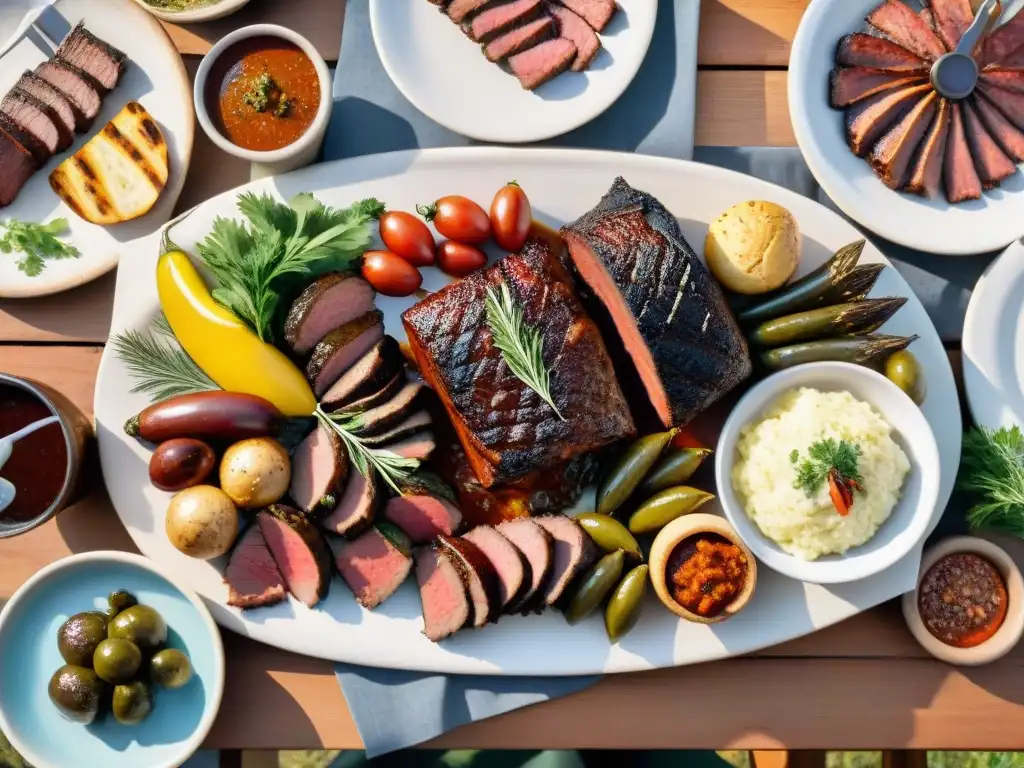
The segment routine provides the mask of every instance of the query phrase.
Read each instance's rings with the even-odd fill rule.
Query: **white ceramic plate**
[[[80,250],[80,258],[49,262],[40,276],[30,278],[16,269],[14,255],[0,255],[0,298],[40,296],[67,290],[95,279],[115,267],[131,241],[150,234],[169,219],[182,188],[188,168],[194,137],[194,113],[190,82],[182,60],[158,21],[129,0],[57,0],[53,7],[73,26],[83,20],[93,34],[124,52],[130,61],[118,87],[105,98],[103,107],[90,133],[76,137],[75,145],[54,158],[31,178],[12,205],[0,210],[0,222],[9,218],[40,223],[64,216],[71,226],[65,238]],[[75,215],[50,188],[47,176],[59,163],[79,149],[131,100],[138,100],[160,125],[169,149],[170,175],[167,185],[153,211],[134,221],[106,228],[90,224]],[[6,93],[25,69],[33,68],[52,54],[40,49],[29,34],[0,59],[0,94]],[[14,31],[20,18],[1,16],[0,42]]]
[[[944,198],[932,200],[892,191],[881,182],[864,160],[855,156],[846,144],[843,112],[831,109],[828,100],[828,77],[834,65],[835,46],[842,36],[865,28],[864,18],[882,0],[813,0],[803,16],[793,44],[788,75],[789,109],[797,141],[806,161],[821,187],[847,215],[881,236],[905,246],[937,254],[966,255],[1001,249],[1024,233],[1024,173],[1018,172],[999,188],[985,193],[980,200],[951,205]]]
[[[411,580],[375,612],[362,611],[338,578],[322,607],[310,611],[294,601],[245,614],[227,607],[222,564],[191,560],[170,547],[164,532],[164,514],[170,497],[148,483],[149,451],[122,432],[124,421],[147,405],[146,397],[129,394],[132,382],[109,344],[99,370],[95,409],[102,464],[112,502],[142,552],[177,573],[206,599],[217,621],[231,630],[299,653],[374,666],[466,673],[529,675],[565,675],[628,671],[698,662],[748,652],[797,637],[855,614],[914,587],[920,550],[873,578],[830,588],[802,584],[766,570],[750,605],[737,617],[713,627],[688,624],[659,607],[653,595],[637,628],[616,647],[608,644],[601,616],[570,628],[556,611],[533,617],[505,617],[494,627],[460,634],[438,645],[424,638],[417,589]],[[454,191],[485,203],[505,180],[515,177],[531,197],[536,215],[555,226],[575,219],[596,204],[618,174],[657,197],[678,216],[690,243],[702,244],[710,221],[732,204],[752,198],[776,201],[793,211],[804,233],[803,273],[819,265],[837,249],[861,237],[845,220],[805,197],[748,176],[705,165],[630,154],[562,150],[475,148],[393,153],[323,164],[250,186],[286,197],[307,190],[336,208],[373,195],[393,208],[411,210],[414,204]],[[931,388],[924,410],[941,449],[941,486],[935,521],[949,497],[961,453],[958,395],[943,346],[922,305],[894,269],[885,270],[878,283],[878,295],[907,295],[908,302],[885,330],[898,334],[921,334],[914,346]],[[141,242],[119,269],[112,332],[148,326],[159,310],[153,275],[158,252],[158,235]],[[174,229],[174,241],[189,249],[208,233],[215,216],[236,216],[235,191],[210,200]],[[405,339],[399,315],[413,300],[379,298],[388,332]],[[449,281],[438,270],[425,270],[424,289],[435,290]],[[870,245],[862,257],[867,262],[884,262],[884,257]]]
[[[566,133],[592,120],[612,105],[632,82],[648,50],[654,31],[658,0],[635,0],[620,4],[619,10],[601,35],[603,49],[586,73],[565,72],[533,92],[523,90],[515,77],[487,60],[478,46],[432,4],[422,0],[370,0],[370,16],[374,40],[384,68],[403,95],[424,114],[453,131],[482,141],[508,143],[534,142]]]
[[[173,11],[162,10],[148,4],[143,0],[133,0],[144,9],[158,18],[177,24],[187,24],[211,21],[225,17],[236,12],[249,3],[251,0],[214,0],[193,10]]]

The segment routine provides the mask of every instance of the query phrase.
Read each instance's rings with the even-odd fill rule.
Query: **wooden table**
[[[983,670],[955,670],[928,658],[908,634],[894,602],[829,629],[749,657],[695,667],[610,677],[585,692],[461,728],[438,739],[435,746],[474,748],[849,748],[1012,749],[1024,747],[1024,649]],[[706,145],[792,145],[785,88],[789,46],[808,0],[703,0],[697,142]],[[285,653],[227,633],[228,679],[223,707],[206,746],[223,749],[358,748],[361,743],[329,663]],[[63,391],[91,416],[96,372],[109,327],[114,279],[112,274],[76,291],[44,299],[0,302],[0,370],[44,380]],[[105,496],[97,471],[89,497],[34,533],[0,543],[0,598],[8,597],[40,567],[70,553],[101,548],[135,549]],[[234,27],[263,20],[289,25],[311,39],[327,59],[336,59],[343,20],[344,0],[257,0],[241,13],[217,23],[185,29],[167,28],[192,72],[211,42]],[[247,180],[248,169],[219,152],[198,132],[192,168],[180,205],[183,209]]]

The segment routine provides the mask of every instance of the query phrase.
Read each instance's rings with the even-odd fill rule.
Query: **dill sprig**
[[[345,444],[352,462],[363,476],[372,482],[372,475],[375,470],[395,492],[402,496],[403,491],[400,486],[416,472],[420,465],[420,460],[401,457],[388,450],[373,448],[367,445],[351,431],[358,422],[359,414],[352,416],[328,414],[318,404],[314,414],[321,424],[335,432]]]
[[[135,384],[131,392],[145,392],[154,401],[162,401],[179,395],[219,389],[218,385],[208,376],[176,342],[159,339],[155,334],[173,341],[174,335],[162,312],[156,319],[151,330],[143,331],[130,330],[113,336],[111,342],[116,352],[124,362]]]
[[[808,449],[806,458],[801,462],[799,451],[795,449],[790,453],[790,462],[796,466],[797,476],[793,487],[803,490],[810,495],[816,492],[818,488],[827,481],[830,470],[834,469],[838,471],[841,477],[859,483],[863,481],[859,471],[859,461],[862,451],[859,445],[832,438],[828,438],[814,442]]]
[[[981,497],[967,512],[967,520],[972,528],[997,530],[1024,537],[1024,436],[1017,426],[995,430],[980,428],[971,429],[964,435],[962,459],[957,486],[962,490],[977,494]]]

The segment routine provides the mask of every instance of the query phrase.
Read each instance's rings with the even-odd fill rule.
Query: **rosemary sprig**
[[[322,425],[334,431],[345,444],[351,459],[360,473],[368,479],[372,479],[372,471],[376,470],[388,485],[398,494],[402,495],[401,483],[413,475],[420,466],[420,460],[401,457],[390,451],[368,447],[358,436],[349,431],[354,427],[357,417],[325,413],[318,403],[314,415]]]
[[[218,385],[202,370],[176,342],[169,343],[157,338],[154,332],[170,339],[175,338],[162,312],[155,321],[153,330],[141,331],[130,330],[113,336],[111,341],[116,352],[124,362],[135,385],[131,392],[143,392],[149,395],[153,401],[162,401],[179,395],[219,389]]]
[[[494,346],[502,352],[505,361],[511,372],[537,393],[554,411],[560,420],[565,421],[554,402],[550,390],[550,378],[543,359],[543,340],[539,330],[526,325],[521,307],[515,305],[507,284],[502,283],[498,292],[490,286],[486,292],[485,308]]]

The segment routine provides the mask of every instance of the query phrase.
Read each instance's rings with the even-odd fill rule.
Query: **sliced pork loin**
[[[352,429],[353,433],[361,437],[383,434],[400,424],[413,414],[419,408],[425,388],[421,382],[407,382],[395,397],[383,404],[360,413]]]
[[[11,121],[46,147],[51,156],[67,148],[71,143],[73,137],[69,136],[54,111],[32,96],[17,88],[13,88],[0,102],[0,109]]]
[[[532,520],[545,529],[553,539],[553,561],[549,576],[543,587],[543,603],[548,606],[554,606],[562,603],[567,589],[574,579],[594,561],[597,550],[589,536],[575,520],[562,514],[552,514],[535,517]]]
[[[371,447],[385,447],[405,440],[421,433],[431,431],[433,424],[432,415],[424,409],[413,414],[397,425],[383,433],[364,438],[365,444]]]
[[[542,0],[510,0],[506,2],[488,7],[476,15],[464,25],[464,31],[475,41],[482,43],[487,43],[505,32],[530,21],[539,16],[542,9]]]
[[[335,564],[342,578],[352,591],[360,605],[368,609],[374,609],[394,593],[411,573],[413,563],[411,542],[403,532],[385,521],[363,533],[359,538],[341,545],[336,555]]]
[[[127,63],[127,58],[124,53],[94,36],[80,22],[66,37],[56,52],[56,58],[69,63],[86,72],[94,78],[108,91],[116,87]]]
[[[846,67],[833,70],[830,76],[830,103],[833,108],[841,109],[881,92],[912,85],[924,83],[928,76],[924,74],[910,74],[899,72],[891,72],[863,67]]]
[[[54,156],[49,149],[33,135],[23,129],[0,111],[0,129],[10,136],[18,144],[31,154],[35,168],[42,168]]]
[[[373,310],[331,332],[317,344],[306,367],[306,373],[317,397],[322,397],[340,377],[379,342],[383,339],[384,333],[382,312]]]
[[[375,470],[368,467],[373,476],[369,480],[350,462],[347,480],[338,504],[319,524],[329,532],[352,539],[362,533],[372,523],[380,501],[380,490],[377,484]]]
[[[933,61],[947,52],[946,48],[932,27],[902,0],[886,0],[867,16],[868,23],[908,50],[929,62]]]
[[[402,483],[403,495],[390,499],[384,507],[384,517],[399,527],[417,544],[429,543],[441,534],[452,535],[457,533],[463,522],[463,517],[450,490],[443,481],[429,473],[422,471]]]
[[[601,49],[601,42],[596,32],[585,20],[570,9],[556,3],[549,3],[547,7],[547,11],[557,23],[558,35],[573,42],[577,50],[577,54],[571,67],[572,71],[581,72],[587,70]]]
[[[835,58],[836,64],[847,67],[864,67],[892,72],[913,73],[927,73],[930,65],[921,58],[890,40],[878,36],[862,33],[853,33],[842,38],[838,43]]]
[[[447,14],[452,21],[457,24],[461,24],[476,13],[493,1],[491,0],[451,0],[446,9]]]
[[[569,40],[562,38],[556,38],[541,43],[534,47],[512,56],[508,60],[508,65],[519,81],[522,87],[527,90],[534,90],[568,69],[576,57],[577,53],[576,46]]]
[[[617,10],[616,0],[557,0],[560,4],[568,8],[581,17],[597,32],[603,31]]]
[[[490,562],[499,579],[499,593],[501,608],[505,613],[513,613],[522,601],[532,584],[532,570],[529,560],[514,544],[495,528],[488,526],[479,526],[463,536],[465,540],[475,545]]]
[[[301,512],[288,506],[275,504],[259,512],[256,519],[268,547],[283,577],[289,592],[302,603],[311,608],[328,595],[332,570],[332,554],[323,536]]]
[[[366,281],[359,277],[334,273],[321,277],[306,288],[290,307],[285,323],[285,340],[297,354],[306,354],[329,333],[373,310],[374,306],[375,291]]]
[[[491,622],[496,622],[501,611],[500,580],[491,562],[475,544],[467,540],[442,534],[438,538],[437,544],[442,551],[454,564],[462,577],[468,593],[473,610],[472,626],[480,628]]]
[[[979,177],[985,189],[998,187],[1002,181],[1016,173],[1017,169],[1016,163],[1008,157],[986,128],[974,108],[969,101],[963,101],[960,105],[964,123],[964,128]]]
[[[926,137],[917,152],[910,178],[905,188],[909,192],[933,198],[938,196],[942,186],[942,172],[949,130],[951,111],[951,103],[946,99],[940,99],[937,115]]]
[[[69,100],[76,110],[77,132],[88,131],[102,107],[102,87],[91,76],[74,66],[58,60],[51,60],[38,66],[35,73],[61,91]]]
[[[286,600],[287,590],[284,578],[268,547],[259,524],[252,524],[241,535],[231,551],[224,578],[229,590],[228,605],[245,609],[273,605]]]
[[[1019,163],[1024,162],[1024,133],[1005,118],[1002,113],[988,102],[984,97],[976,96],[970,102],[976,111],[989,132],[1006,154]]]
[[[417,581],[419,586],[424,622],[424,633],[432,642],[437,642],[457,632],[471,620],[473,611],[465,584],[460,573],[451,559],[435,545],[417,550],[414,555]]]
[[[335,409],[331,412],[342,415],[352,415],[360,413],[384,404],[399,394],[405,386],[407,382],[404,371],[394,375],[391,380],[377,391],[365,397],[355,400],[344,406]]]
[[[52,110],[60,120],[63,127],[68,135],[73,135],[77,127],[76,111],[69,100],[61,91],[44,79],[30,71],[26,71],[18,81],[17,87],[36,98]]]
[[[951,106],[951,119],[944,164],[943,178],[947,200],[952,204],[980,198],[982,194],[982,184],[975,166],[966,134],[962,114],[961,103],[953,102]]]
[[[327,410],[333,411],[366,397],[374,395],[393,380],[403,369],[403,359],[398,342],[392,336],[386,336],[352,366],[325,394],[321,399],[321,406]]]
[[[436,441],[434,435],[429,432],[424,432],[396,443],[385,445],[381,448],[404,458],[424,460],[428,459],[436,447]]]
[[[931,84],[925,83],[920,85],[885,91],[860,102],[846,112],[845,119],[848,144],[853,152],[859,156],[866,155],[891,126],[898,121],[932,90]]]
[[[932,92],[923,99],[877,143],[868,160],[884,184],[893,189],[899,189],[908,181],[914,154],[932,123],[936,114],[939,97],[936,92]]]
[[[530,577],[528,586],[518,601],[509,606],[508,612],[520,611],[527,612],[538,603],[543,607],[544,586],[549,579],[554,561],[554,539],[546,529],[528,517],[501,522],[496,529],[525,556],[530,568]]]
[[[11,204],[37,168],[37,164],[31,153],[10,134],[0,127],[0,208]]]
[[[337,433],[320,423],[295,449],[292,456],[292,470],[289,495],[303,511],[315,517],[329,513],[338,505],[350,470],[350,462],[347,450]]]
[[[484,49],[484,53],[488,60],[495,63],[499,62],[515,54],[533,47],[552,36],[555,26],[553,19],[547,15],[506,32],[486,45]]]

